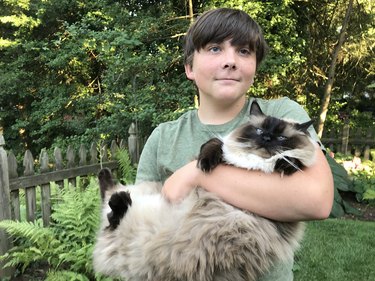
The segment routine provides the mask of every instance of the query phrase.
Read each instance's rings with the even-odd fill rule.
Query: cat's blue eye
[[[284,141],[288,138],[287,137],[280,135],[282,136],[278,136],[277,139],[279,141]]]
[[[256,132],[258,136],[259,135],[263,134],[263,130],[260,128],[256,128]]]

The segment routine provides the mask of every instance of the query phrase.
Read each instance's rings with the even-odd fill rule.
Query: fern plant
[[[79,274],[76,272],[69,271],[65,270],[60,270],[62,271],[52,271],[48,272],[47,279],[46,277],[45,281],[65,281],[69,280],[74,281],[87,281],[91,280],[85,275],[81,274]]]
[[[136,172],[136,168],[132,165],[129,153],[126,149],[119,149],[116,154],[115,157],[119,164],[119,171],[121,175],[121,179],[125,181],[126,184],[131,184],[135,182]]]
[[[70,187],[60,190],[57,195],[56,201],[53,205],[52,220],[51,226],[47,228],[43,227],[41,219],[34,222],[19,222],[6,220],[0,222],[0,227],[6,230],[15,240],[15,246],[4,255],[0,257],[0,260],[6,260],[6,266],[20,266],[22,271],[36,262],[47,264],[50,269],[48,280],[103,280],[103,277],[94,275],[92,264],[92,253],[95,240],[96,232],[99,226],[100,200],[97,181],[95,178],[90,178],[90,182],[86,189],[82,190]],[[59,275],[59,279],[53,277]]]
[[[4,260],[8,262],[4,265],[8,267],[22,265],[21,271],[24,271],[31,263],[48,260],[50,265],[58,264],[59,259],[58,252],[63,250],[64,246],[58,239],[56,239],[54,231],[49,228],[44,228],[42,220],[38,220],[34,222],[18,222],[9,220],[0,221],[0,228],[4,228],[11,236],[16,238],[20,241],[15,241],[16,245],[4,255],[0,257],[0,260]]]
[[[87,187],[83,189],[66,186],[62,189],[58,188],[54,188],[54,198],[52,204],[53,211],[51,216],[52,222],[48,228],[43,227],[42,219],[32,222],[0,221],[0,227],[6,230],[15,240],[15,246],[3,256],[0,256],[0,260],[6,261],[6,266],[19,267],[23,273],[27,268],[38,263],[47,264],[49,270],[46,280],[113,280],[93,273],[92,262],[92,255],[97,229],[98,231],[100,216],[100,200],[97,179],[91,176]],[[121,178],[128,184],[134,183],[136,170],[132,164],[127,150],[121,149],[116,153],[116,158],[119,163],[119,173]]]

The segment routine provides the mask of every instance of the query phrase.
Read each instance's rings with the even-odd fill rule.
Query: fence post
[[[19,189],[17,189],[10,192],[11,210],[11,216],[12,220],[16,220],[21,221],[20,202]],[[18,178],[17,166],[17,160],[13,152],[11,150],[9,151],[8,152],[8,168],[9,182],[13,179]]]
[[[128,140],[128,145],[129,153],[131,160],[132,164],[138,163],[139,157],[139,152],[140,154],[139,147],[139,143],[137,133],[137,128],[135,124],[136,123],[131,123],[131,124],[128,131],[129,135]]]
[[[348,150],[349,134],[349,125],[346,121],[343,127],[342,137],[341,150],[342,153],[347,154]]]
[[[2,133],[0,133],[0,207],[0,221],[2,220],[11,219],[10,196],[9,182],[8,165],[7,153],[3,147],[5,143]],[[0,255],[5,254],[11,247],[11,242],[10,238],[4,230],[0,228]],[[4,268],[4,261],[0,263],[0,279],[2,279],[1,277],[11,276],[13,270],[10,268]]]
[[[62,156],[61,149],[57,147],[54,148],[54,153],[55,171],[63,170],[62,169],[64,168],[63,160]],[[62,180],[55,183],[61,188],[65,187],[64,186],[64,180]]]
[[[370,144],[368,143],[365,144],[363,159],[364,157],[364,160],[369,160],[370,158]],[[368,129],[366,135],[366,141],[371,139],[372,138],[372,134],[371,129]]]
[[[46,183],[48,184],[42,184],[41,187],[41,205],[43,224],[45,226],[49,226],[51,217],[51,190],[50,183]],[[41,153],[40,154],[40,171],[41,173],[45,173],[49,172],[49,157],[47,152],[46,149],[42,149]]]
[[[73,168],[76,166],[75,152],[71,145],[68,145],[66,153],[67,164],[66,166],[68,169]],[[73,187],[77,187],[77,178],[75,177],[73,178],[69,178],[68,181]]]
[[[36,205],[36,187],[34,186],[25,189],[26,203],[26,217],[27,221],[34,221],[35,219],[35,214],[37,206]],[[30,176],[35,174],[34,163],[34,158],[30,150],[26,150],[24,156],[23,164],[24,168],[24,176]]]

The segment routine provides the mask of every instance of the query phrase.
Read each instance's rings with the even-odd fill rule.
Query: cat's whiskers
[[[287,158],[282,152],[276,151],[277,154],[281,156],[281,158],[287,162],[293,167],[297,170],[301,172],[303,172],[303,170],[294,163]]]

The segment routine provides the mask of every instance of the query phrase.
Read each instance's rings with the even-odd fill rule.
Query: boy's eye
[[[247,48],[241,48],[239,51],[240,54],[245,55],[250,55],[251,53],[251,51]]]
[[[220,51],[220,47],[218,46],[211,46],[210,48],[209,46],[209,51],[214,52],[215,53]]]

